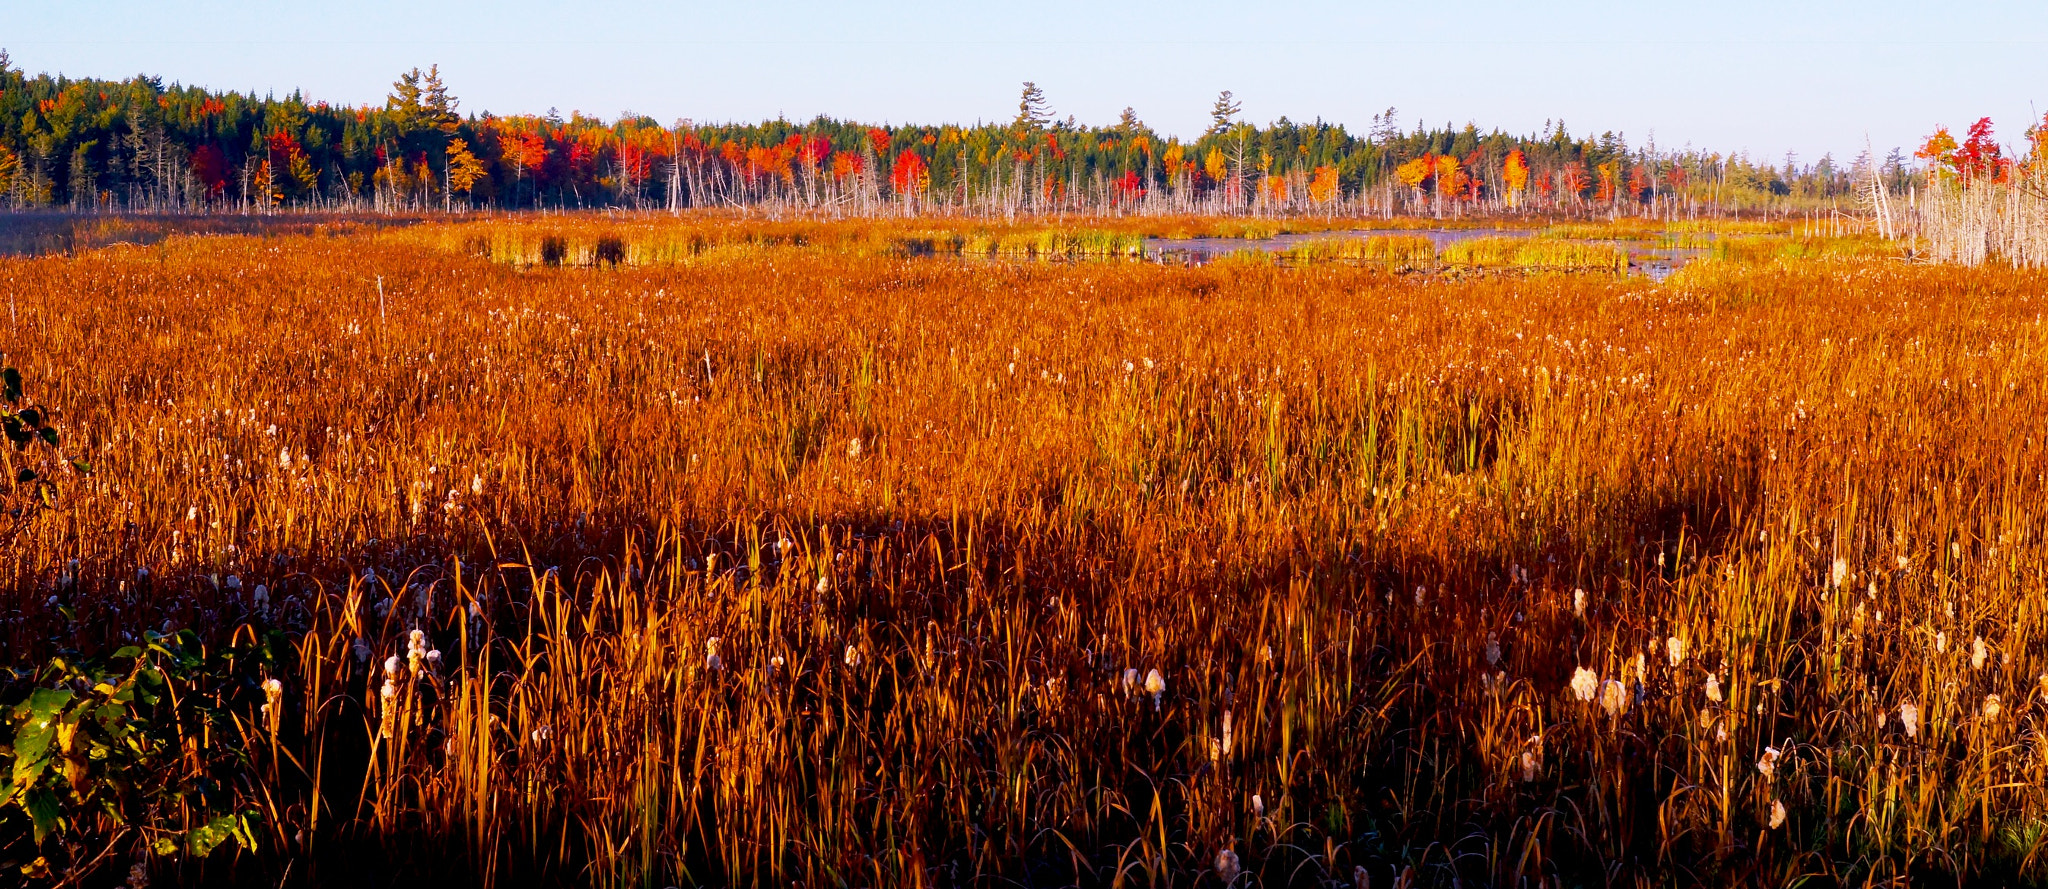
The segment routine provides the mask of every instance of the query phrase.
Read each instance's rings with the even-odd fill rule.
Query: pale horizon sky
[[[665,122],[832,118],[895,123],[967,123],[1013,117],[1022,80],[1038,82],[1059,117],[1106,125],[1127,105],[1163,134],[1198,135],[1219,89],[1233,89],[1250,121],[1325,119],[1362,134],[1390,106],[1404,131],[1420,121],[1530,134],[1561,118],[1575,135],[1624,132],[1631,144],[1741,152],[1776,163],[1791,149],[1806,163],[1830,152],[1845,163],[1865,146],[1910,149],[1938,124],[1959,132],[1981,116],[1994,118],[2000,140],[2015,145],[2048,103],[2048,4],[1995,0],[1778,3],[1749,0],[1687,5],[1578,0],[1540,5],[1487,0],[1451,7],[1411,2],[1103,3],[1045,0],[1024,13],[982,4],[823,2],[710,3],[589,0],[568,10],[535,1],[284,4],[236,0],[40,3],[0,0],[0,44],[26,72],[112,79],[144,73],[181,83],[350,104],[381,103],[399,71],[437,63],[465,112],[647,114]]]

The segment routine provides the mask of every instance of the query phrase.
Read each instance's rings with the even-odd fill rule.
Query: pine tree
[[[1018,116],[1013,124],[1020,130],[1037,130],[1045,126],[1053,117],[1042,90],[1032,82],[1023,82],[1023,87]]]
[[[1120,114],[1118,126],[1118,130],[1123,137],[1128,138],[1142,130],[1144,126],[1137,116],[1133,108],[1127,106]]]
[[[403,138],[430,131],[437,131],[443,135],[452,134],[461,120],[454,110],[460,103],[448,91],[438,73],[438,64],[424,72],[415,68],[401,75],[393,85],[393,91],[387,98],[386,110],[392,113],[394,124]]]
[[[1218,135],[1230,129],[1235,122],[1235,118],[1241,109],[1241,103],[1235,101],[1232,91],[1223,89],[1212,108],[1212,125],[1206,133],[1211,136]]]

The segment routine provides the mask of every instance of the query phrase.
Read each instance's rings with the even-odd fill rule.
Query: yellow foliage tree
[[[1212,147],[1206,156],[1204,162],[1204,170],[1212,180],[1221,181],[1226,177],[1227,171],[1226,158],[1219,148]]]
[[[288,172],[296,193],[303,195],[313,195],[317,193],[319,182],[318,171],[313,165],[310,157],[301,151],[294,151],[289,155]]]
[[[449,144],[447,151],[448,174],[451,190],[461,193],[470,193],[477,182],[485,178],[487,171],[482,161],[468,149],[465,141],[461,139],[453,139]]]
[[[1395,172],[1398,179],[1419,194],[1423,191],[1424,184],[1436,173],[1436,161],[1432,155],[1413,159],[1398,166]]]
[[[19,162],[16,156],[4,145],[0,145],[0,200],[4,200],[11,193],[14,180],[19,171]]]

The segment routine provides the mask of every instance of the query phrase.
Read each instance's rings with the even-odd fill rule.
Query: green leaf
[[[49,833],[62,824],[62,812],[60,804],[55,795],[47,791],[34,791],[29,794],[24,802],[24,808],[29,814],[33,823],[36,843],[40,844]]]
[[[177,853],[177,843],[167,835],[156,839],[153,844],[153,852],[160,857],[168,857]]]
[[[56,429],[48,427],[43,427],[39,433],[40,437],[49,445],[56,446],[59,442],[59,437]]]
[[[24,468],[18,471],[16,484],[25,484],[33,481],[38,477],[36,472],[32,469]]]
[[[186,838],[186,848],[195,856],[204,857],[225,841],[234,836],[239,826],[239,820],[236,816],[228,815],[217,819],[203,826],[189,831]]]
[[[67,689],[37,688],[24,704],[30,716],[45,718],[55,715],[64,709],[74,697],[74,693]]]
[[[22,377],[16,368],[8,367],[0,370],[0,382],[4,382],[4,395],[6,400],[10,402],[19,400],[22,393]]]

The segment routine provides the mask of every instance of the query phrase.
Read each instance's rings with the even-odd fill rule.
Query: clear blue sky
[[[1163,133],[1196,134],[1218,90],[1234,89],[1249,120],[1331,120],[1364,132],[1374,113],[1396,106],[1404,129],[1419,119],[1535,133],[1556,117],[1580,134],[1616,129],[1638,145],[1654,133],[1659,146],[1745,150],[1777,161],[1790,149],[1809,162],[1828,150],[1845,159],[1861,149],[1866,133],[1878,147],[1911,146],[1937,123],[1959,129],[1988,114],[2009,144],[2048,106],[2048,2],[2015,0],[1627,3],[1608,0],[1427,2],[1120,3],[1043,0],[1034,3],[585,1],[572,3],[331,0],[327,2],[0,0],[0,43],[26,71],[112,78],[142,73],[214,88],[305,94],[339,103],[381,102],[397,71],[437,62],[465,111],[645,113],[662,120],[807,119],[815,115],[893,122],[968,122],[1013,116],[1021,80],[1037,81],[1059,115],[1105,124],[1127,105]]]

